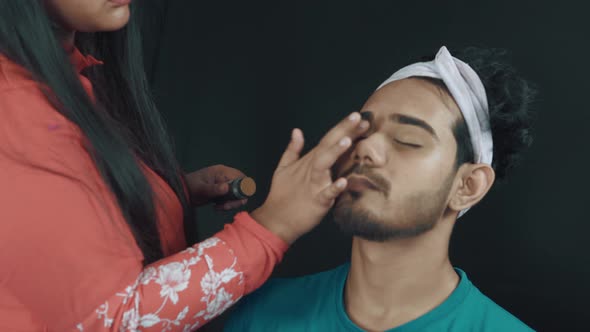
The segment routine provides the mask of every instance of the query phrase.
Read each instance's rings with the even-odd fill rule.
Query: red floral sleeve
[[[135,282],[113,296],[103,304],[83,322],[77,325],[78,331],[193,331],[220,314],[241,298],[245,293],[259,286],[270,274],[273,266],[280,258],[287,245],[271,236],[265,245],[254,239],[268,232],[254,223],[246,213],[237,215],[235,224],[228,225],[224,231],[180,253],[149,266],[140,274]],[[246,258],[247,253],[237,256],[229,243],[248,244],[249,248],[240,248],[252,254],[254,247],[259,246],[259,257]],[[255,270],[244,271],[239,261],[244,258],[248,259],[244,266],[249,266]],[[249,276],[255,278],[246,282]]]

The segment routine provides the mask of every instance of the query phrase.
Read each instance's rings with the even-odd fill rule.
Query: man
[[[415,64],[402,68],[380,86],[364,105],[361,113],[371,124],[369,131],[355,142],[334,168],[334,175],[348,178],[347,190],[338,198],[334,207],[334,218],[342,230],[353,235],[351,262],[329,271],[294,279],[272,280],[255,293],[244,300],[226,326],[226,331],[421,331],[532,331],[528,327],[484,295],[471,283],[463,271],[452,266],[448,256],[449,239],[456,220],[485,196],[497,177],[502,178],[514,163],[522,149],[530,145],[528,105],[534,94],[529,84],[504,65],[492,58],[494,52],[474,49],[467,50],[462,58],[470,65],[452,56],[443,46],[433,61]]]

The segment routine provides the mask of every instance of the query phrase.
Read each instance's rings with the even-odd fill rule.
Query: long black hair
[[[82,85],[51,19],[42,1],[0,0],[0,52],[29,71],[37,81],[48,88],[44,93],[59,112],[80,128],[85,137],[85,148],[95,163],[104,181],[113,193],[141,251],[146,265],[164,257],[157,225],[153,191],[140,166],[141,160],[167,182],[175,192],[183,207],[186,226],[192,215],[182,178],[183,174],[175,158],[170,138],[166,132],[163,121],[151,97],[142,59],[142,48],[139,27],[137,5],[131,8],[131,18],[129,24],[121,30],[111,32],[77,33],[75,44],[82,53],[88,53],[104,61],[104,65],[87,68],[85,74],[92,81],[96,98],[96,103],[91,100]]]

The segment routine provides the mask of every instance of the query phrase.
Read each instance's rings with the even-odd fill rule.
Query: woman
[[[149,95],[141,60],[139,34],[131,16],[136,17],[127,0],[1,0],[0,8],[0,331],[194,331],[263,283],[290,243],[319,223],[338,195],[346,186],[346,179],[331,180],[330,169],[333,163],[368,126],[356,112],[329,131],[318,145],[302,158],[303,137],[300,130],[295,130],[274,174],[270,191],[265,203],[250,214],[243,212],[237,214],[234,221],[213,237],[188,248],[184,239],[183,222],[190,226],[191,204],[202,205],[227,192],[227,180],[243,175],[240,171],[217,165],[184,176],[176,161],[158,113]],[[225,202],[221,208],[232,209],[245,202]]]

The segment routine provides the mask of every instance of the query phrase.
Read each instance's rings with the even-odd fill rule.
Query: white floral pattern
[[[79,331],[89,328],[93,331],[115,331],[122,332],[141,331],[184,332],[193,331],[209,320],[219,315],[237,301],[243,295],[235,289],[243,289],[243,273],[236,270],[236,258],[228,248],[219,248],[220,239],[214,237],[200,243],[195,247],[187,249],[179,254],[181,258],[155,266],[147,267],[138,277],[135,283],[125,288],[124,292],[117,294],[112,303],[106,302],[97,309],[94,317],[76,326]],[[142,298],[150,287],[150,294],[158,290],[153,287],[159,288],[160,304],[155,306],[152,299],[147,304]],[[215,249],[221,249],[225,259],[211,259],[212,255],[219,254]],[[120,317],[120,324],[115,324],[115,317]],[[112,308],[117,304],[119,308]]]
[[[190,265],[176,262],[173,262],[159,267],[159,273],[155,283],[160,284],[162,288],[160,292],[161,297],[169,299],[175,304],[178,302],[178,292],[181,292],[187,288],[191,276]]]
[[[108,302],[107,302],[102,305],[96,310],[98,320],[99,319],[103,319],[104,328],[105,327],[111,327],[113,323],[113,319],[108,318],[108,308],[109,310]]]

